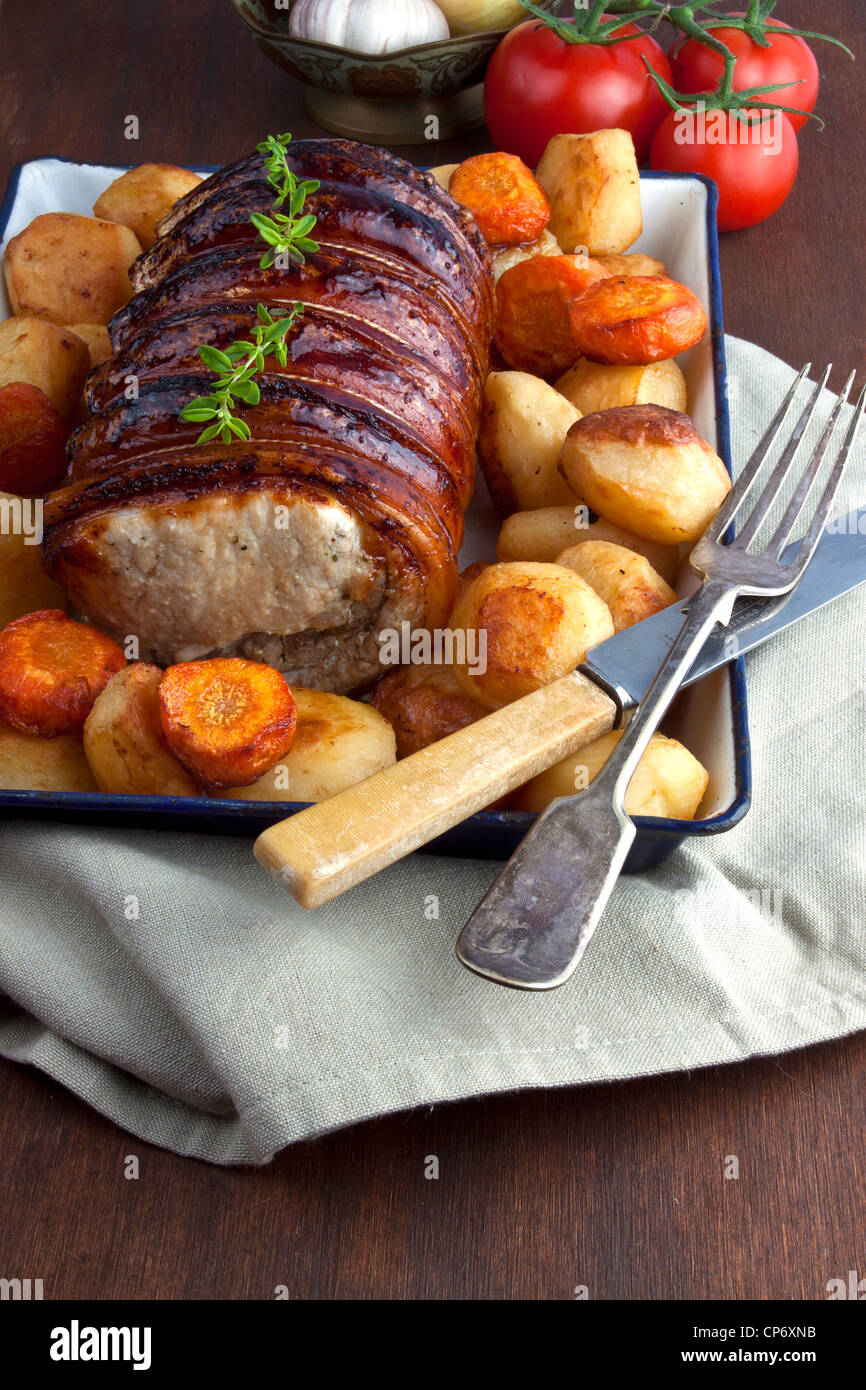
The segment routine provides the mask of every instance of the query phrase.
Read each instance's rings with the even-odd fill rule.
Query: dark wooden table
[[[265,1170],[222,1170],[156,1150],[123,1133],[37,1072],[2,1062],[0,1109],[0,1275],[44,1278],[46,1298],[268,1298],[280,1283],[296,1298],[398,1298],[567,1299],[583,1283],[595,1299],[824,1298],[826,1280],[856,1268],[865,1276],[863,1141],[866,1112],[866,1033],[840,1042],[774,1059],[633,1083],[496,1097],[391,1117],[288,1150]],[[246,151],[268,130],[314,133],[298,88],[253,48],[227,0],[70,0],[48,7],[29,0],[5,0],[0,15],[0,179],[17,160],[50,153],[99,162],[222,163]],[[784,210],[760,228],[722,239],[727,326],[793,362],[836,360],[838,375],[864,365],[863,78],[866,38],[862,0],[835,0],[816,9],[811,0],[782,0],[780,16],[806,27],[827,27],[860,51],[860,67],[829,47],[820,48],[826,130],[804,132],[799,183]],[[424,162],[446,162],[487,147],[481,132],[462,141],[406,152]],[[141,120],[138,145],[125,142],[122,122],[131,113]],[[124,1155],[141,1156],[140,1181],[123,1180]],[[723,1160],[738,1155],[740,1181],[724,1181]],[[440,1181],[423,1178],[427,1154],[440,1157]]]

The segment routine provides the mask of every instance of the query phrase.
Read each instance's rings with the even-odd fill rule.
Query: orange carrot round
[[[609,273],[597,262],[585,256],[562,255],[552,257],[538,256],[521,262],[506,271],[498,281],[495,333],[495,343],[506,362],[514,369],[545,377],[559,375],[575,364],[581,352],[574,342],[569,307],[594,285],[609,278]]]
[[[646,276],[612,277],[594,286],[570,307],[571,330],[580,355],[602,363],[616,365],[644,365],[672,358],[696,344],[703,336],[707,327],[707,315],[701,303],[689,289],[666,276]]]
[[[504,153],[489,153],[471,157],[458,166],[449,180],[449,192],[454,199],[470,210],[486,240],[494,245],[513,245],[538,240],[550,220],[551,210],[547,196],[530,169],[515,155]]]
[[[114,675],[127,665],[126,658],[117,643],[97,630],[69,618],[60,610],[47,609],[33,612],[13,620],[0,633],[0,718],[21,732],[47,737],[73,732],[82,727],[96,699]]]
[[[264,664],[238,658],[219,658],[176,664],[165,672],[159,690],[162,727],[172,752],[205,787],[224,788],[251,785],[290,750],[297,723],[297,708],[285,678],[276,670]]]

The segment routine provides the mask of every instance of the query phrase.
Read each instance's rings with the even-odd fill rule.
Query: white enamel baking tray
[[[645,230],[634,248],[664,260],[672,277],[689,286],[705,306],[712,328],[704,341],[679,359],[688,383],[690,410],[697,428],[731,467],[716,215],[716,185],[700,177],[651,173],[640,175]],[[750,801],[750,767],[743,663],[741,659],[684,692],[664,729],[684,742],[710,771],[709,786],[696,821],[686,822],[657,818],[637,818],[638,834],[626,867],[632,871],[662,860],[686,837],[723,832],[744,816]],[[0,790],[0,812],[10,815],[156,827],[168,825],[214,832],[251,835],[300,807],[293,803],[262,803],[162,797],[132,797]],[[0,210],[0,249],[41,212],[67,211],[91,214],[94,200],[123,169],[43,157],[23,163],[14,170]],[[512,851],[535,818],[525,813],[485,812],[470,818],[430,848],[466,855],[504,859]],[[461,564],[493,559],[500,522],[480,476],[467,519],[467,537],[461,552]],[[11,313],[4,287],[0,285],[0,319]]]

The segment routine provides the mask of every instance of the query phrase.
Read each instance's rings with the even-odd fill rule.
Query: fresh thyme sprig
[[[320,184],[317,180],[299,181],[288,165],[286,154],[291,135],[287,133],[275,136],[271,135],[257,145],[257,150],[263,155],[268,182],[276,196],[271,214],[252,213],[250,219],[261,237],[269,246],[260,263],[262,270],[273,265],[278,255],[283,254],[297,264],[303,264],[306,255],[319,250],[318,243],[309,236],[317,221],[313,214],[302,214],[306,197],[318,191]],[[288,203],[287,214],[278,210]]]
[[[253,378],[255,374],[264,370],[266,357],[274,357],[283,368],[287,362],[286,335],[304,308],[299,302],[293,305],[287,314],[275,319],[261,303],[257,306],[257,322],[252,341],[236,340],[225,351],[205,344],[198,349],[201,360],[208,369],[219,373],[211,393],[195,398],[184,406],[179,417],[182,421],[208,424],[195,443],[204,444],[219,436],[226,445],[234,437],[246,441],[251,437],[251,431],[245,420],[233,413],[236,399],[252,407],[260,401],[260,388]]]
[[[260,402],[260,388],[253,378],[265,369],[265,359],[272,356],[284,368],[287,361],[286,335],[303,310],[303,304],[297,301],[286,314],[275,319],[260,302],[257,308],[258,321],[251,341],[237,340],[224,350],[208,345],[199,346],[198,353],[205,367],[218,374],[210,393],[193,399],[182,408],[179,418],[185,422],[202,423],[206,426],[196,442],[203,445],[218,437],[227,445],[233,438],[248,441],[252,432],[243,418],[235,413],[236,400],[253,407]],[[320,189],[317,180],[300,181],[289,167],[286,152],[292,136],[287,134],[268,137],[256,147],[263,156],[268,182],[276,195],[271,215],[252,213],[250,220],[269,248],[260,261],[260,268],[265,269],[274,264],[278,255],[285,254],[296,264],[303,264],[307,254],[319,250],[318,243],[309,236],[317,220],[314,215],[302,213],[306,197]],[[278,211],[286,204],[289,210],[285,213]]]

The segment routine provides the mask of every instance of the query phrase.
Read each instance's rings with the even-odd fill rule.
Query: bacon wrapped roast
[[[141,658],[164,665],[209,655],[239,655],[267,661],[299,685],[342,692],[359,689],[380,673],[378,634],[407,620],[416,628],[445,625],[454,602],[464,511],[471,493],[480,395],[488,364],[492,317],[492,284],[487,247],[471,218],[426,174],[387,152],[341,140],[309,140],[291,144],[287,161],[298,177],[322,181],[304,208],[318,216],[314,234],[320,249],[301,266],[259,268],[264,247],[248,218],[274,206],[261,155],[254,154],[214,174],[177,203],[132,271],[136,294],[110,323],[113,356],[90,374],[86,393],[92,417],[71,439],[69,482],[48,500],[43,556],[47,572],[65,586],[74,607],[115,638],[137,635]],[[258,302],[277,317],[299,300],[305,309],[287,335],[288,365],[267,358],[259,405],[241,408],[252,439],[196,445],[201,426],[178,420],[183,405],[212,388],[197,351],[205,343],[221,348],[252,334]]]

